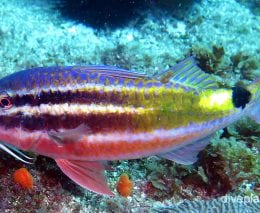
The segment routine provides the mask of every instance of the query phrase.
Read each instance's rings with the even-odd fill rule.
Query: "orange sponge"
[[[25,168],[21,168],[17,170],[16,170],[13,175],[13,180],[24,188],[27,189],[32,189],[33,187],[33,178],[29,171]]]
[[[124,173],[120,175],[120,177],[117,184],[117,190],[120,195],[124,197],[127,197],[131,195],[133,188],[133,183],[129,178],[128,174]]]

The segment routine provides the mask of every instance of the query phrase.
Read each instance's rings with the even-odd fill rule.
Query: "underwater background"
[[[212,74],[221,87],[230,88],[237,82],[248,84],[260,75],[259,61],[260,55],[260,0],[131,0],[0,0],[0,78],[17,71],[42,66],[66,65],[105,64],[142,72],[152,76],[190,55],[194,55],[200,67],[206,72]],[[109,162],[112,168],[105,173],[110,187],[117,195],[112,198],[95,194],[82,188],[74,183],[60,171],[53,160],[42,156],[35,156],[36,160],[34,165],[25,165],[2,151],[0,153],[0,212],[7,212],[244,212],[260,212],[259,194],[260,186],[259,142],[260,128],[253,120],[245,118],[218,132],[207,148],[200,153],[198,162],[190,166],[186,166],[153,156],[145,159]],[[33,177],[33,189],[29,190],[21,188],[12,178],[13,173],[21,167],[26,167]],[[134,191],[126,198],[118,194],[116,188],[119,178],[122,173],[129,174]]]

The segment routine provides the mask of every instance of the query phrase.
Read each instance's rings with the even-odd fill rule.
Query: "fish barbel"
[[[259,85],[259,79],[246,88],[236,86],[232,89],[218,89],[211,76],[200,70],[191,56],[163,72],[159,75],[151,77],[138,73],[107,66],[80,66],[36,68],[15,73],[1,79],[0,84],[0,139],[7,145],[1,144],[2,149],[8,150],[7,146],[13,146],[19,149],[32,151],[53,158],[64,173],[74,181],[83,187],[97,193],[107,195],[113,195],[104,179],[103,172],[105,168],[103,162],[109,160],[133,159],[156,155],[184,164],[191,164],[196,161],[198,152],[205,147],[216,130],[220,129],[237,120],[245,114],[260,122]]]

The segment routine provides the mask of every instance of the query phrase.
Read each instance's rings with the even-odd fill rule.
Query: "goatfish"
[[[43,67],[30,69],[14,73],[0,80],[0,134],[0,148],[8,152],[23,162],[28,162],[29,157],[19,150],[34,152],[54,159],[61,170],[76,183],[89,190],[104,195],[114,196],[107,184],[103,173],[106,168],[105,161],[141,158],[156,155],[183,164],[192,164],[196,162],[198,153],[207,145],[216,131],[238,120],[243,116],[249,116],[260,124],[260,77],[247,87],[236,86],[231,89],[218,88],[211,75],[203,72],[197,65],[193,57],[189,57],[159,74],[151,77],[144,74],[108,66],[83,66]]]

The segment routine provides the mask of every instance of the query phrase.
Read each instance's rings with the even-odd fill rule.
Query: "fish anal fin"
[[[65,174],[72,180],[76,183],[84,188],[99,194],[104,195],[114,196],[114,195],[109,188],[107,184],[103,173],[105,168],[105,167],[101,162],[93,161],[84,161],[74,160],[56,159],[56,162],[59,167],[63,172]]]
[[[68,143],[72,143],[77,142],[81,139],[83,135],[89,134],[91,132],[89,127],[86,125],[82,124],[77,127],[73,129],[65,130],[61,132],[59,132],[52,130],[48,131],[48,136],[55,142],[59,145],[61,146]]]
[[[212,135],[210,135],[205,137],[192,142],[192,143],[189,144],[180,148],[172,150],[172,151],[160,154],[158,156],[174,161],[181,164],[188,165],[192,164],[196,162],[198,158],[198,153],[202,150],[209,144],[210,140],[212,137]]]

